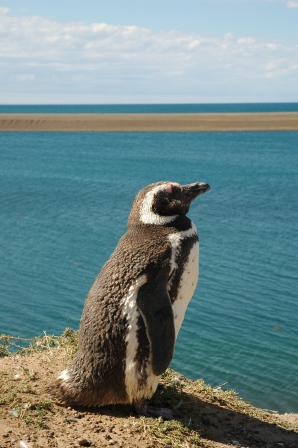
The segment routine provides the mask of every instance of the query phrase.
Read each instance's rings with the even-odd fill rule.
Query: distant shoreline
[[[267,112],[265,113],[114,113],[72,113],[66,114],[44,113],[0,113],[0,132],[12,132],[21,131],[38,132],[42,131],[53,132],[203,132],[246,131],[283,131],[298,130],[298,112]]]

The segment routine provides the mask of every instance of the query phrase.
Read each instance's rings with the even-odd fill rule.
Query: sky
[[[70,104],[201,103],[281,102],[298,102],[298,0],[58,0],[0,0],[0,104]]]

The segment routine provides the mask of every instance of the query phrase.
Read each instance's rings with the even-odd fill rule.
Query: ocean
[[[158,180],[171,180],[183,183],[202,181],[209,183],[212,190],[193,201],[189,215],[197,225],[200,237],[200,274],[198,286],[186,314],[178,339],[171,367],[192,379],[202,378],[212,386],[236,390],[242,398],[260,407],[281,412],[298,412],[298,259],[298,131],[286,132],[121,133],[64,133],[54,132],[26,133],[20,132],[0,133],[0,332],[26,338],[44,334],[59,334],[67,327],[78,328],[85,297],[99,271],[126,229],[127,219],[134,196],[143,186]],[[298,103],[283,105],[195,105],[171,105],[115,106],[0,106],[0,112],[109,112],[211,112],[298,111]]]

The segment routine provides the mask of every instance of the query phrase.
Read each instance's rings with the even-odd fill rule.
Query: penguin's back
[[[154,227],[150,229],[130,229],[120,240],[113,253],[95,280],[86,298],[81,320],[79,334],[79,350],[72,364],[59,377],[56,392],[64,401],[79,405],[92,406],[99,406],[115,403],[130,403],[152,396],[157,386],[160,377],[153,374],[150,362],[150,345],[144,321],[137,305],[138,292],[145,283],[157,281],[161,273],[166,277],[170,269],[171,246],[169,242],[159,230]]]

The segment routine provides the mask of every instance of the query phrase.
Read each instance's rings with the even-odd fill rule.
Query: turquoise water
[[[0,113],[214,113],[261,112],[298,112],[298,103],[242,103],[220,104],[134,104],[112,105],[53,105],[0,105]]]
[[[298,412],[298,307],[297,292],[298,206],[298,132],[198,133],[20,133],[0,133],[0,291],[1,317],[0,332],[29,337],[47,332],[59,334],[68,326],[77,329],[85,297],[95,277],[126,229],[126,221],[134,195],[146,184],[162,179],[187,183],[206,180],[211,186],[211,191],[197,199],[192,205],[189,215],[196,223],[200,233],[200,280],[179,335],[172,367],[194,379],[203,378],[209,384],[237,390],[242,397],[255,405],[284,412]]]

